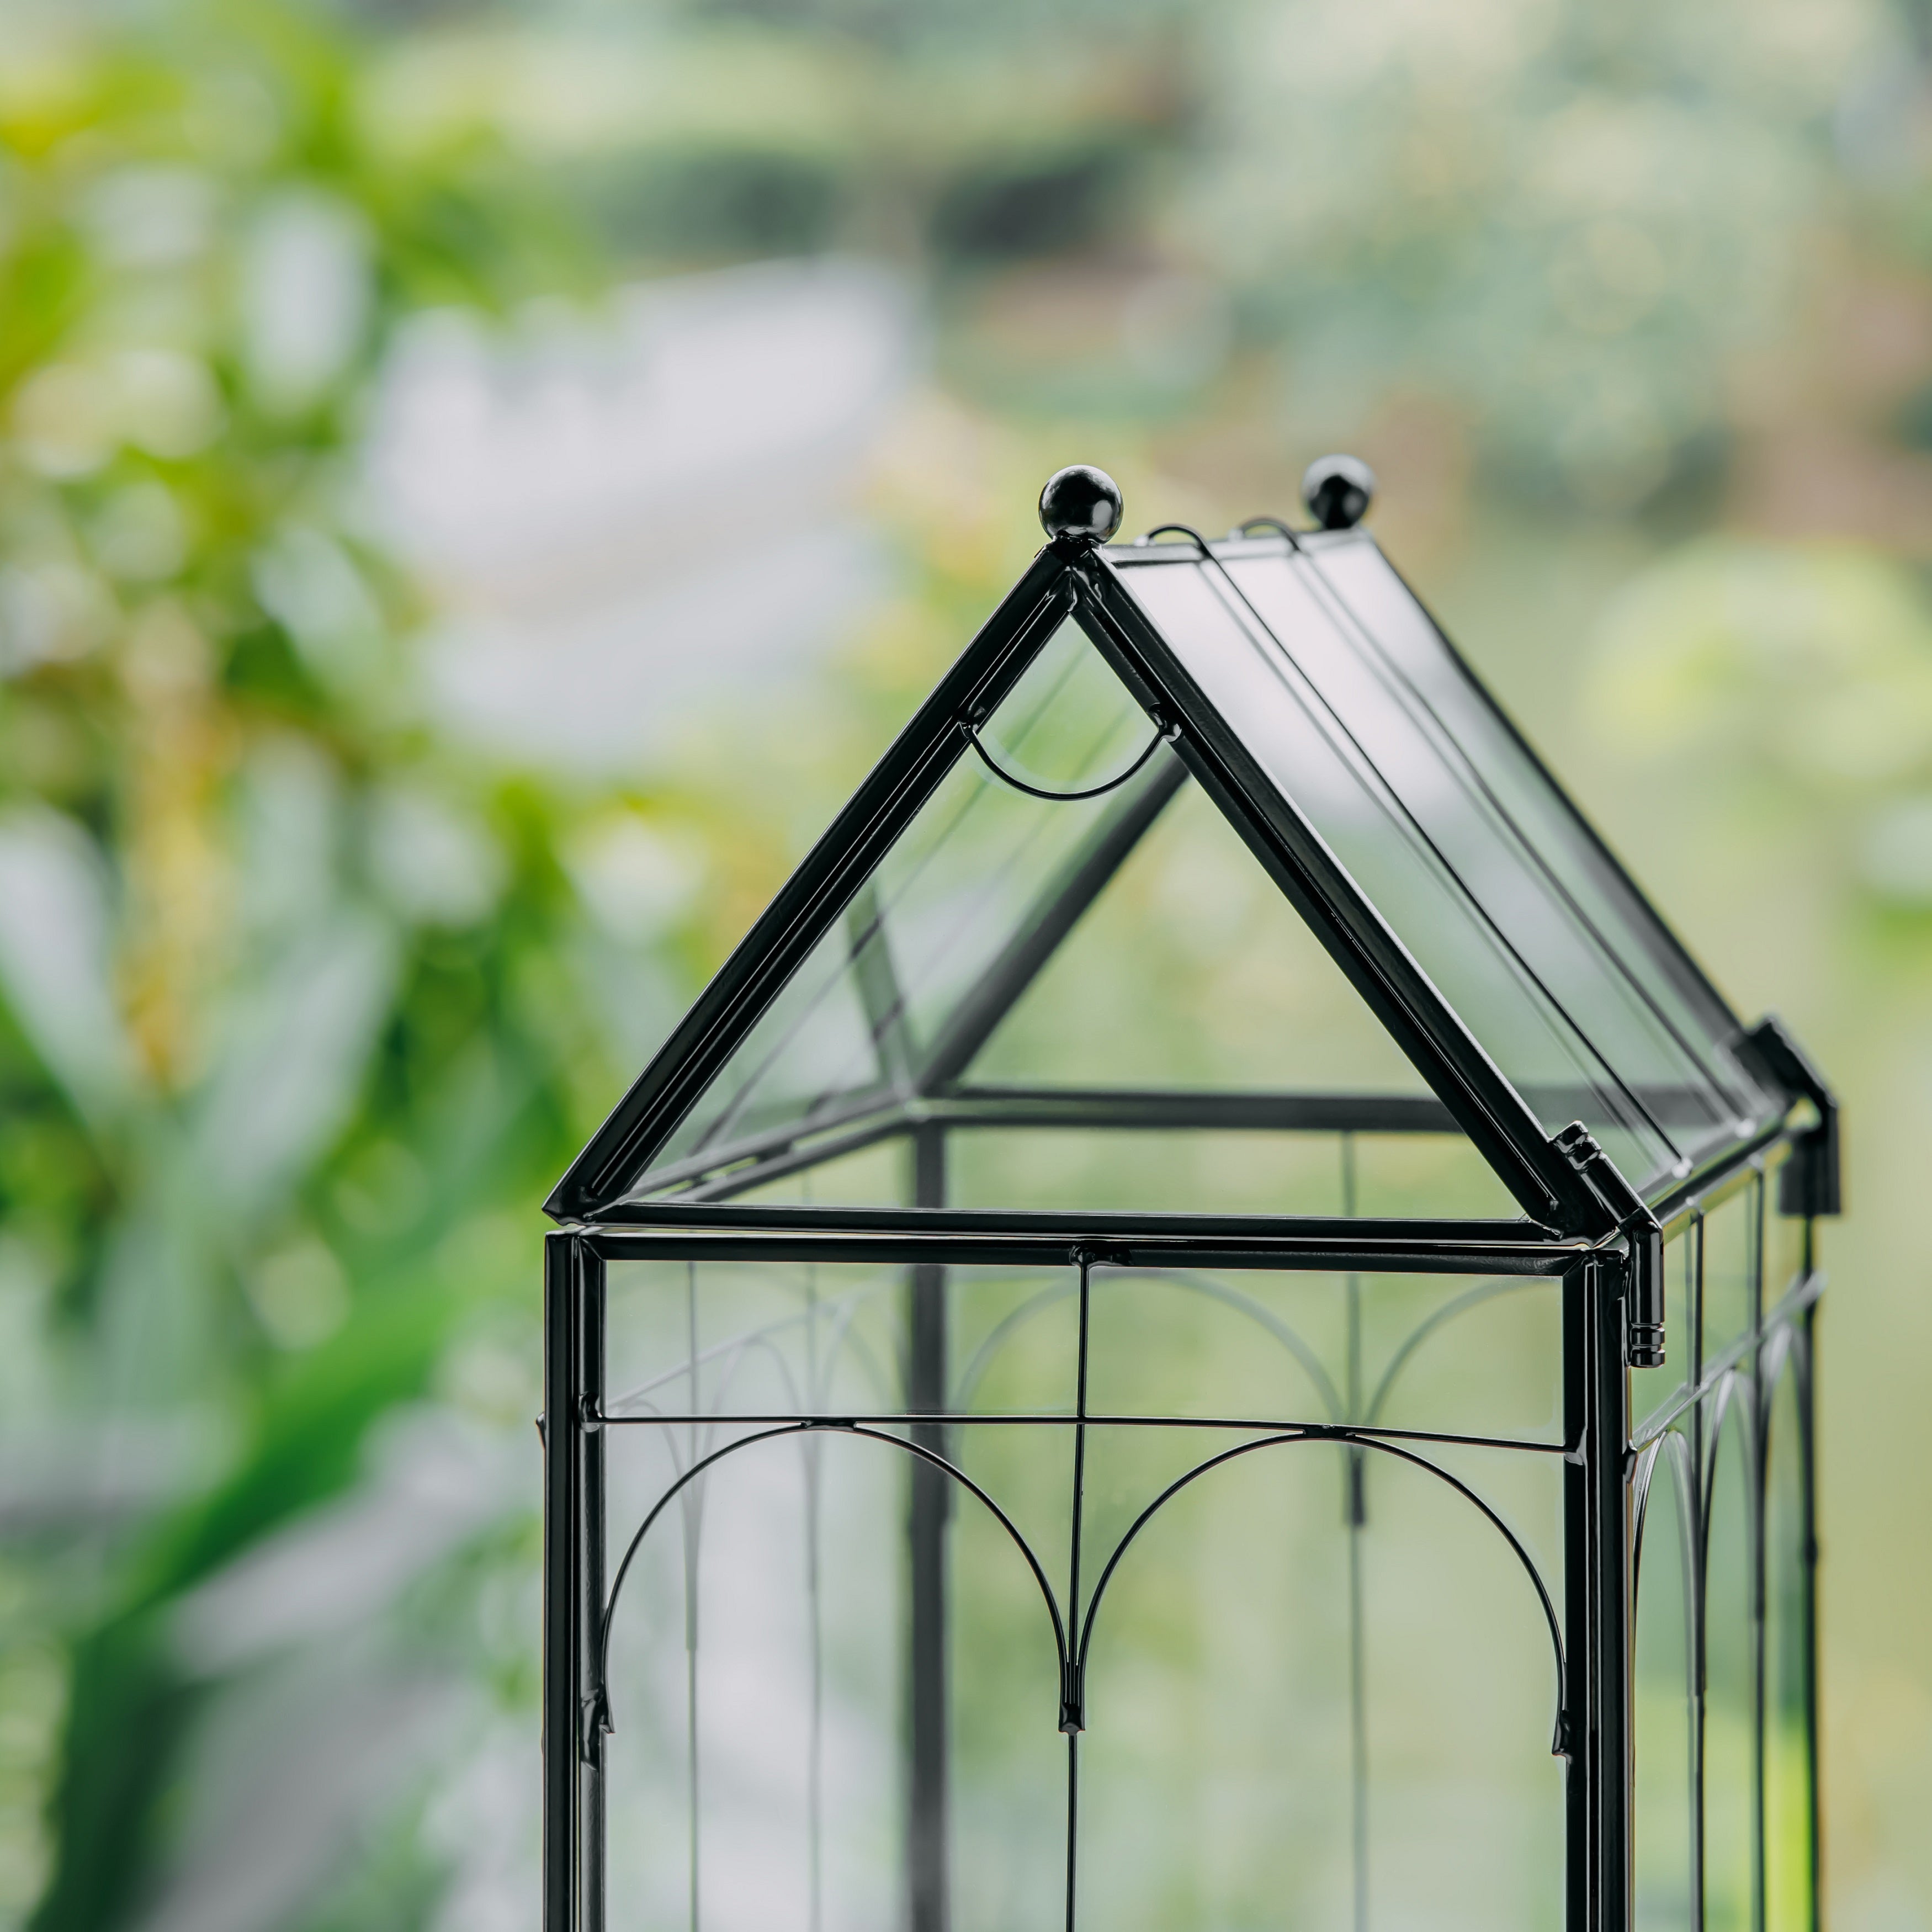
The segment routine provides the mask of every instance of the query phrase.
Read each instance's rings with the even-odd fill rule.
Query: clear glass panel
[[[955,1206],[1044,1210],[1065,1209],[1510,1218],[1520,1210],[1486,1162],[1460,1133],[1344,1136],[1328,1133],[994,1130],[982,1127],[950,1136],[950,1200]]]
[[[1442,1924],[1543,1928],[1562,1917],[1562,1774],[1549,1749],[1556,1688],[1549,1636],[1533,1587],[1495,1529],[1440,1479],[1388,1456],[1306,1442],[1240,1455],[1183,1489],[1152,1518],[1117,1569],[1096,1619],[1081,1756],[1082,1923],[1148,1932],[1193,1926]],[[1171,1478],[1177,1444],[1167,1431],[1094,1431],[1089,1488],[1120,1516]],[[1492,1456],[1486,1474],[1546,1458]],[[1561,1469],[1526,1472],[1554,1490]],[[1198,1454],[1228,1446],[1204,1432]]]
[[[1695,1294],[1696,1238],[1695,1223],[1688,1223],[1666,1244],[1664,1252],[1666,1291],[1666,1364],[1660,1367],[1632,1370],[1629,1374],[1629,1410],[1634,1433],[1642,1436],[1646,1423],[1666,1409],[1695,1377],[1698,1328]]]
[[[810,1264],[614,1261],[607,1268],[606,1414],[640,1421],[662,1415],[740,1416],[900,1412],[904,1407],[902,1376],[908,1270],[903,1268]]]
[[[1705,1620],[1704,1819],[1705,1932],[1749,1932],[1753,1923],[1756,1850],[1755,1674],[1753,1621],[1754,1540],[1753,1525],[1750,1378],[1734,1375],[1708,1402],[1723,1406],[1706,1502]]]
[[[875,1104],[912,1080],[950,1019],[1007,946],[1046,917],[1090,843],[1136,809],[1145,792],[1174,783],[1173,755],[1163,748],[1135,778],[1100,798],[1073,802],[1040,800],[996,778],[976,756],[964,752],[896,843],[838,924],[825,934],[657,1156],[646,1190],[661,1190],[695,1161],[714,1166],[756,1152],[770,1136],[829,1126]],[[1007,766],[1054,790],[1100,784],[1130,767],[1154,728],[1075,624],[1064,624],[980,731],[982,740]]]
[[[1560,791],[1465,671],[1441,633],[1366,532],[1348,541],[1317,542],[1297,567],[1313,576],[1341,612],[1342,630],[1444,755],[1444,762],[1480,788],[1494,812],[1591,936],[1613,957],[1620,974],[1650,1016],[1645,1030],[1665,1028],[1691,1052],[1736,1111],[1767,1120],[1779,1111],[1777,1097],[1760,1088],[1730,1049],[1737,1023],[1685,961],[1652,908],[1634,891]]]
[[[1426,1085],[1209,798],[1191,782],[1178,794],[968,1070],[974,1083],[1427,1095]]]
[[[1058,1731],[1060,1685],[1049,1622],[1038,1587],[1006,1534],[981,1504],[959,1497],[949,1528],[946,1660],[949,1666],[951,1924],[956,1932],[1057,1932],[1064,1922],[1067,1741]],[[1062,1598],[1067,1583],[1073,1430],[984,1426],[958,1430],[953,1448],[967,1473],[1000,1498],[1030,1543]]]
[[[1440,1477],[1388,1452],[1187,1426],[1089,1425],[1005,1418],[1071,1414],[1077,1368],[1077,1275],[1055,1270],[614,1262],[606,1302],[612,1414],[638,1419],[606,1428],[608,1572],[622,1580],[610,1642],[608,1865],[610,1924],[634,1928],[881,1928],[903,1924],[908,1870],[944,1884],[961,1932],[1057,1926],[1064,1911],[1067,1748],[1052,1620],[1029,1550],[1060,1605],[1098,1604],[1080,1754],[1085,1923],[1264,1923],[1288,1900],[1313,1922],[1436,1921],[1536,1927],[1560,1909],[1562,1780],[1549,1750],[1555,1672],[1535,1588],[1493,1523]],[[1256,1352],[1229,1277],[1197,1294],[1135,1271],[1095,1271],[1090,1405],[1206,1392],[1250,1372]],[[1486,1285],[1438,1280],[1264,1277],[1256,1307],[1304,1290],[1310,1340],[1364,1389],[1441,1314],[1412,1358],[1424,1398],[1424,1358],[1462,1321],[1551,1296],[1548,1283],[1468,1301]],[[1557,1456],[1432,1444],[1415,1450],[1489,1501],[1548,1578],[1561,1574],[1562,1462]],[[751,1414],[901,1400],[934,1376],[960,1420],[929,1436],[1005,1514],[907,1454],[902,1423],[869,1439],[834,1431],[772,1436]],[[1490,1380],[1450,1395],[1468,1362],[1444,1360],[1442,1397],[1493,1412],[1496,1363],[1510,1357],[1547,1406],[1556,1351],[1537,1325],[1486,1340]],[[1186,1354],[1195,1372],[1185,1388],[1156,1387],[1148,1364]],[[1161,1324],[1172,1304],[1240,1316],[1234,1324]],[[1300,1371],[1318,1401],[1327,1370]]]
[[[1702,1355],[1708,1364],[1748,1335],[1756,1318],[1756,1294],[1760,1241],[1761,1185],[1755,1179],[1704,1216],[1702,1268]]]
[[[1808,1242],[1808,1224],[1803,1218],[1784,1216],[1777,1210],[1777,1186],[1774,1177],[1767,1177],[1767,1201],[1764,1232],[1765,1256],[1762,1283],[1762,1310],[1766,1317],[1786,1293],[1799,1283],[1804,1273]]]
[[[900,1924],[902,1878],[892,1856],[902,1800],[896,1726],[902,1675],[904,1474],[899,1452],[861,1442],[797,1437],[741,1450],[698,1479],[655,1524],[626,1576],[613,1624],[609,1684],[615,1732],[607,1741],[607,1919],[614,1932],[809,1932],[826,1924],[886,1932]],[[615,1431],[609,1456],[614,1561],[679,1467],[668,1431]]]
[[[1096,1413],[1329,1422],[1560,1442],[1561,1286],[1543,1279],[1100,1268],[1091,1275],[1090,1402]]]
[[[1808,1548],[1809,1531],[1805,1442],[1801,1411],[1801,1386],[1795,1363],[1787,1363],[1772,1399],[1767,1448],[1765,1514],[1765,1773],[1766,1920],[1767,1932],[1813,1932],[1813,1759],[1810,1714],[1810,1654]]]
[[[1673,1430],[1660,1442],[1651,1469],[1638,1553],[1634,1647],[1634,1922],[1640,1932],[1688,1932],[1694,1921],[1692,1628],[1689,1588],[1690,1544],[1678,1481],[1688,1463],[1688,1443]]]
[[[1023,1554],[982,1503],[957,1490],[946,1528],[952,1586],[922,1628],[914,1612],[906,1525],[915,1464],[900,1449],[844,1436],[812,1435],[751,1444],[711,1467],[658,1520],[626,1575],[612,1630],[608,1798],[608,1924],[655,1932],[820,1932],[826,1927],[886,1932],[904,1924],[908,1793],[904,1723],[908,1683],[926,1645],[950,1686],[952,1721],[939,1748],[950,1796],[950,1811],[953,1924],[967,1932],[1053,1928],[1060,1922],[1065,1831],[1064,1742],[1057,1732],[1060,1683],[1051,1619]],[[1006,1503],[1064,1578],[1070,1430],[979,1430],[966,1462]],[[673,1431],[614,1431],[609,1459],[614,1556],[680,1468]]]
[[[1628,1173],[1648,1184],[1738,1132],[1744,1108],[1771,1105],[1753,1090],[1724,1087],[1630,979],[1457,759],[1401,701],[1397,684],[1340,629],[1304,573],[1281,557],[1234,564],[1243,591],[1288,650],[1276,644],[1210,568],[1187,562],[1146,565],[1127,573],[1133,590],[1216,707],[1323,838],[1550,1131],[1581,1117]]]
[[[1074,1270],[952,1267],[942,1269],[799,1262],[619,1261],[607,1264],[606,1414],[632,1424],[670,1414],[717,1419],[800,1415],[874,1416],[903,1413],[1072,1414],[1075,1402],[1078,1276]],[[944,1346],[928,1362],[914,1364],[913,1302],[922,1293],[938,1296],[944,1312]]]

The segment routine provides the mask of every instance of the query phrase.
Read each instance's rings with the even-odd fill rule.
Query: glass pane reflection
[[[1694,1921],[1693,1634],[1690,1559],[1693,1552],[1680,1486],[1688,1472],[1688,1444],[1674,1430],[1661,1440],[1652,1465],[1638,1554],[1634,1655],[1634,1921],[1640,1932],[1687,1932]]]
[[[1772,1398],[1767,1444],[1765,1510],[1765,1768],[1766,1918],[1767,1932],[1810,1932],[1813,1913],[1813,1795],[1811,1786],[1808,1482],[1798,1366],[1787,1363]]]
[[[1728,1377],[1718,1397],[1722,1417],[1707,1493],[1706,1540],[1703,1879],[1706,1932],[1750,1932],[1753,1925],[1756,1840],[1755,1694],[1753,1618],[1752,1443],[1748,1412],[1752,1384],[1746,1377]]]

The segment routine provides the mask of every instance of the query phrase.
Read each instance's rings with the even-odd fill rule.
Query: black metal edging
[[[586,1278],[590,1245],[579,1233],[554,1232],[547,1235],[544,1252],[544,1413],[538,1420],[544,1455],[542,1772],[542,1932],[579,1932],[576,1907],[580,1884],[596,1864],[602,1882],[596,1798],[582,1762],[584,1687],[591,1654],[587,1644],[592,1603],[602,1596],[602,1442],[580,1427],[579,1402],[586,1390],[601,1402],[602,1321]]]
[[[1183,1130],[1369,1133],[1404,1136],[1460,1132],[1453,1114],[1434,1094],[1368,1094],[1052,1088],[972,1085],[942,1090],[925,1102],[929,1117],[951,1129],[1048,1130],[1078,1127],[1124,1131]]]
[[[1574,1266],[1588,1250],[1583,1242],[1539,1234],[1521,1222],[1288,1220],[1258,1216],[1200,1217],[1153,1215],[750,1207],[681,1203],[634,1204],[622,1224],[608,1219],[581,1232],[596,1253],[607,1258],[799,1259],[885,1265],[921,1262],[1066,1266],[1078,1248],[1118,1267],[1188,1265],[1264,1270],[1555,1276]]]
[[[1150,714],[1178,719],[1182,730],[1178,747],[1190,769],[1339,966],[1529,1215],[1556,1221],[1567,1232],[1596,1236],[1610,1231],[1600,1204],[1549,1148],[1540,1124],[1300,813],[1281,795],[1142,612],[1112,559],[1089,563],[1082,613],[1095,615],[1088,635]]]
[[[569,1168],[545,1204],[545,1211],[560,1222],[589,1218],[625,1191],[856,892],[884,851],[967,748],[960,719],[983,718],[1002,698],[1066,614],[1059,592],[1068,573],[1069,551],[1051,543],[1039,554],[733,952],[659,1052]]]

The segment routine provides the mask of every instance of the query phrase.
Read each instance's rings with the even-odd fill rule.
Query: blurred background
[[[1778,1009],[1840,1086],[1849,1124],[1850,1217],[1829,1230],[1822,1365],[1827,1887],[1837,1932],[1932,1928],[1931,1264],[1916,1233],[1932,1114],[1932,22],[1921,0],[350,0],[41,6],[0,4],[0,1928],[257,1932],[536,1923],[539,1203],[569,1157],[1039,542],[1033,500],[1053,467],[1096,461],[1123,482],[1130,529],[1292,511],[1305,462],[1341,446],[1378,470],[1377,532],[1748,1016]]]

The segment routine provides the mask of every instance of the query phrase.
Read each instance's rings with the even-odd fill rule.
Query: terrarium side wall
[[[1064,1923],[1068,1757],[1078,1754],[1082,1922],[1154,1928],[1278,1912],[1369,1923],[1439,1910],[1503,1925],[1546,1925],[1562,1909],[1564,1763],[1552,1755],[1562,1588],[1562,1283],[1549,1280],[1089,1268],[945,1268],[945,1457],[959,1471],[946,1518],[946,1913],[955,1928]],[[610,1570],[623,1579],[610,1631],[608,1923],[640,1927],[933,1924],[908,1910],[908,1784],[919,1500],[910,1426],[921,1286],[906,1267],[676,1261],[608,1263],[605,1418]],[[1072,1744],[1060,1728],[1064,1686],[1041,1572],[1084,1658],[1084,1732]],[[1390,1432],[1354,1447],[1307,1432],[1357,1425]],[[786,1427],[814,1414],[875,1432]]]
[[[1760,1171],[1687,1220],[1666,1250],[1674,1341],[1671,1367],[1632,1376],[1640,1516],[1634,1660],[1634,1919],[1640,1932],[1696,1922],[1733,1932],[1756,1926],[1806,1932],[1816,1926],[1818,1880],[1812,1346],[1816,1293],[1814,1222],[1778,1214],[1778,1175]]]

